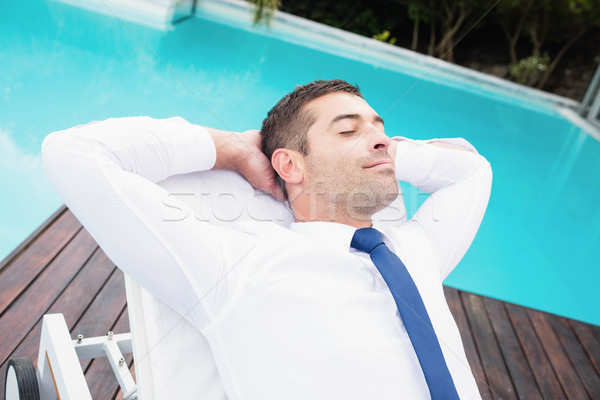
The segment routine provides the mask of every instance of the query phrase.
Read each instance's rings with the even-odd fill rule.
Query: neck
[[[361,228],[372,227],[372,222],[371,218],[375,211],[370,208],[355,206],[351,205],[346,202],[338,202],[323,195],[315,196],[305,195],[302,195],[290,200],[290,206],[294,216],[295,222],[333,222],[348,225],[359,229]]]

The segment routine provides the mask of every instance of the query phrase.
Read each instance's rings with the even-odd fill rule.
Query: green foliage
[[[253,19],[253,24],[256,25],[261,24],[270,25],[271,20],[275,12],[281,5],[280,0],[247,0],[249,3],[254,4]]]
[[[580,14],[586,12],[592,12],[595,8],[599,6],[598,1],[590,0],[566,0],[568,7],[572,13],[576,14]]]
[[[535,55],[524,58],[520,60],[515,64],[511,64],[509,67],[509,73],[518,83],[530,85],[536,84],[543,76],[548,69],[550,62],[550,56],[545,52],[542,56]]]
[[[397,40],[394,36],[390,38],[390,31],[388,30],[383,30],[383,31],[377,34],[373,35],[373,39],[391,44],[395,44]]]
[[[387,30],[399,38],[396,33],[409,24],[406,12],[406,6],[398,1],[382,0],[340,0],[333,2],[328,2],[320,0],[284,0],[281,10],[287,12],[320,22],[331,26],[369,37]],[[405,38],[407,43],[409,38]]]
[[[408,17],[412,20],[419,20],[425,23],[429,23],[431,16],[435,13],[435,9],[433,9],[429,3],[420,1],[410,1],[408,4]]]
[[[510,66],[510,74],[513,79],[526,84],[536,83],[542,88],[570,48],[581,39],[590,53],[590,58],[597,54],[599,49],[586,43],[600,43],[600,0],[480,0],[338,0],[334,2],[319,0],[284,0],[281,6],[284,11],[381,41],[419,50],[426,50],[429,54],[453,61],[455,53],[462,63],[470,63],[464,57],[469,54],[476,59],[493,59],[493,63],[514,62]],[[247,0],[257,5],[257,13],[268,2],[272,3],[278,0]],[[477,43],[477,51],[468,48],[468,43]]]

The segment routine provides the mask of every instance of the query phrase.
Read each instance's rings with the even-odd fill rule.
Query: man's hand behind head
[[[217,155],[216,161],[213,169],[229,169],[237,171],[248,180],[251,185],[272,195],[280,201],[284,201],[285,199],[283,192],[277,184],[275,174],[270,162],[262,151],[260,131],[255,129],[246,131],[242,133],[221,131],[214,129],[208,129],[211,135],[215,144]]]

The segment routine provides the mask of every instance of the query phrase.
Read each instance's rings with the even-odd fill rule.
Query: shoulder
[[[288,228],[293,220],[293,216],[288,206],[264,192],[253,188],[248,181],[237,172],[228,170],[210,170],[181,175],[173,176],[159,183],[169,194],[169,197],[182,201],[193,211],[195,217],[212,224],[233,227],[245,221],[270,222]]]

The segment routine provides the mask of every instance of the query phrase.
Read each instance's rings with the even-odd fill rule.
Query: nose
[[[375,126],[372,126],[372,136],[371,134],[372,140],[372,144],[371,148],[374,150],[387,150],[391,144],[391,140],[382,130]]]

